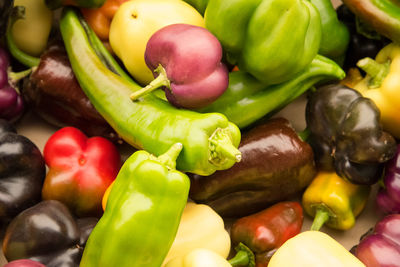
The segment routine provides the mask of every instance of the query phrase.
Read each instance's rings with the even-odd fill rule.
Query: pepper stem
[[[390,61],[382,64],[377,62],[373,59],[368,57],[362,59],[357,62],[357,66],[367,73],[371,78],[369,85],[369,88],[376,88],[380,87],[383,81],[389,72]]]
[[[330,215],[329,211],[324,208],[317,208],[316,212],[311,228],[311,230],[315,231],[319,231],[324,224],[329,220],[330,216]]]
[[[210,156],[209,161],[216,165],[223,163],[226,159],[230,159],[236,161],[234,162],[239,162],[241,159],[241,152],[233,145],[230,137],[228,132],[221,128],[217,128],[214,132],[209,139],[209,148],[211,153]]]
[[[233,267],[238,266],[246,266],[251,267],[255,266],[255,260],[254,253],[246,246],[242,243],[240,243],[235,247],[236,252],[237,252],[235,256],[228,261]]]
[[[156,78],[143,88],[137,91],[133,92],[130,96],[131,100],[136,100],[140,97],[153,91],[163,86],[165,86],[170,89],[170,82],[168,78],[167,74],[164,68],[160,63],[159,65],[154,71],[159,74]]]
[[[310,129],[307,127],[302,131],[297,133],[299,137],[303,142],[307,142],[308,139],[311,133]]]
[[[176,165],[176,161],[180,153],[183,148],[183,145],[180,143],[176,143],[170,147],[170,149],[163,154],[157,157],[157,160],[168,168],[171,169],[175,169]]]

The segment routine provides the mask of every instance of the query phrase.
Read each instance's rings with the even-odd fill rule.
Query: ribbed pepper
[[[318,230],[325,224],[333,229],[346,230],[354,226],[356,216],[358,216],[365,207],[370,191],[370,187],[362,185],[355,185],[341,178],[334,172],[320,172],[314,179],[304,192],[302,200],[303,207],[307,214],[315,218],[310,230]]]
[[[131,267],[160,266],[168,252],[173,242],[178,229],[181,216],[187,200],[190,185],[189,178],[183,173],[175,170],[175,161],[182,148],[181,143],[176,143],[163,155],[156,157],[143,150],[138,151],[129,157],[122,167],[114,183],[110,193],[105,211],[89,238],[80,265],[82,267],[92,266],[97,267],[103,267],[115,266],[122,267],[127,266]]]
[[[224,49],[228,54],[228,59],[231,63],[238,64],[240,69],[248,72],[264,83],[275,84],[289,80],[297,73],[304,69],[315,57],[319,48],[321,36],[321,23],[318,9],[308,0],[232,0],[228,1],[222,0],[210,0],[206,8],[205,19],[206,26],[220,41]]]

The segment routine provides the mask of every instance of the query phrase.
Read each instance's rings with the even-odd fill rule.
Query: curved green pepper
[[[206,175],[210,175],[217,170],[230,168],[236,161],[240,161],[240,152],[237,148],[240,141],[240,130],[223,115],[218,113],[204,114],[182,109],[177,109],[168,103],[150,94],[144,97],[139,101],[131,101],[129,95],[142,87],[121,77],[106,68],[94,51],[75,11],[71,8],[65,8],[60,23],[61,31],[72,68],[83,90],[94,106],[119,135],[128,143],[137,148],[142,148],[156,155],[162,154],[173,144],[178,142],[183,144],[184,148],[177,161],[178,170]]]
[[[178,228],[183,210],[186,204],[190,185],[189,179],[185,174],[175,170],[175,161],[182,148],[182,144],[176,143],[167,152],[157,158],[143,150],[134,153],[123,165],[115,181],[110,193],[105,211],[103,215],[93,230],[86,245],[80,266],[85,267],[91,266],[96,267],[108,266],[129,267],[161,266],[161,265],[173,242]]]
[[[231,72],[229,78],[229,86],[223,95],[210,105],[200,110],[202,112],[219,112],[225,115],[232,122],[241,128],[247,127],[263,117],[272,115],[298,97],[318,82],[328,80],[343,79],[345,75],[344,71],[333,61],[318,54],[311,63],[305,69],[290,80],[276,85],[264,85],[246,73],[241,71],[235,72]]]
[[[275,84],[289,80],[297,73],[305,68],[317,54],[319,48],[321,36],[321,24],[319,12],[314,5],[307,0],[209,0],[205,14],[205,20],[206,26],[220,41],[224,49],[228,54],[228,60],[235,64],[237,63],[240,69],[248,72],[264,83]]]

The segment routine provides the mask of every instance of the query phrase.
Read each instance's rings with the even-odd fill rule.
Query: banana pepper
[[[275,252],[270,261],[268,267],[322,267],[320,266],[329,267],[365,267],[365,265],[339,243],[327,234],[319,231],[305,231],[286,241],[276,252]]]
[[[143,150],[138,151],[131,155],[121,168],[110,192],[105,211],[89,238],[81,261],[80,266],[93,266],[97,267],[106,266],[117,266],[121,267],[128,266],[160,266],[168,252],[173,242],[178,229],[181,216],[187,201],[190,184],[189,179],[184,173],[175,170],[176,159],[182,149],[182,144],[176,143],[163,155],[156,157]]]
[[[320,172],[314,179],[304,192],[302,200],[303,207],[307,214],[315,218],[310,230],[318,230],[325,224],[333,229],[346,230],[354,226],[356,216],[358,216],[365,207],[370,191],[370,186],[360,185],[353,184],[340,177],[334,172]]]
[[[367,58],[360,60],[356,65],[367,73],[367,74],[362,80],[354,85],[353,88],[359,91],[365,97],[372,99],[378,107],[381,113],[381,121],[384,129],[386,130],[396,137],[400,139],[400,96],[399,92],[400,88],[400,45],[392,43],[383,48],[377,55],[375,59]],[[353,79],[358,79],[355,75]]]

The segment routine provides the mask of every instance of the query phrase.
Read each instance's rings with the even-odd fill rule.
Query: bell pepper
[[[400,6],[397,0],[343,0],[343,3],[358,17],[365,23],[369,25],[379,33],[387,37],[393,41],[399,43],[400,41]]]
[[[233,224],[230,231],[233,244],[238,245],[236,244],[242,243],[248,247],[255,255],[255,259],[256,267],[260,267],[267,266],[270,259],[274,252],[285,242],[290,238],[300,233],[303,222],[303,210],[299,202],[292,201],[285,202],[280,202],[269,207],[257,213],[236,220]]]
[[[2,266],[5,267],[46,267],[46,266],[36,261],[31,260],[27,259],[19,259],[21,260],[16,260],[8,263]]]
[[[209,0],[183,0],[195,8],[200,14],[204,15],[205,11],[206,8]]]
[[[377,223],[374,228],[369,231],[364,235],[362,237],[358,245],[355,246],[352,250],[357,258],[364,263],[366,267],[372,267],[376,266],[383,267],[396,267],[400,266],[400,236],[399,232],[400,224],[400,214],[393,214],[386,216]]]
[[[92,266],[100,267],[105,266],[160,266],[168,252],[173,242],[177,232],[182,213],[186,204],[190,185],[189,178],[183,173],[175,170],[175,161],[182,148],[182,144],[176,143],[163,155],[156,157],[143,150],[138,151],[131,155],[123,165],[113,185],[109,196],[104,214],[101,218],[90,236],[80,264],[81,267]]]
[[[240,70],[247,71],[261,82],[269,84],[277,84],[291,79],[308,65],[315,57],[319,49],[321,37],[321,22],[319,13],[317,8],[307,0],[256,0],[252,1],[244,0],[227,1],[223,0],[209,0],[205,14],[206,28],[210,30],[220,41],[227,54],[228,61],[232,64],[237,64]]]
[[[84,17],[87,22],[93,30],[102,41],[108,41],[111,22],[120,5],[129,0],[106,0],[102,6],[98,8],[82,8],[81,10]]]
[[[164,260],[162,266],[169,265],[175,258],[179,258],[193,250],[198,249],[206,249],[219,255],[224,259],[228,257],[231,247],[230,235],[225,228],[224,222],[220,216],[209,206],[202,204],[196,204],[192,202],[188,202],[183,211],[176,236],[168,253]],[[193,229],[197,229],[194,232]]]
[[[393,136],[383,130],[380,124],[380,115],[379,110],[372,100],[364,97],[357,91],[343,85],[337,84],[331,84],[320,87],[311,94],[307,102],[306,109],[306,122],[307,126],[310,131],[309,142],[313,148],[317,165],[321,170],[330,171],[335,170],[337,174],[353,183],[369,185],[376,183],[381,176],[383,172],[384,163],[393,157],[396,151],[396,142]]]
[[[58,201],[54,200],[48,200],[41,202],[30,208],[25,210],[12,220],[6,230],[3,242],[3,251],[5,256],[8,261],[13,261],[19,259],[30,259],[41,263],[48,267],[57,267],[61,266],[78,267],[87,239],[98,220],[92,217],[80,218],[77,221],[65,205]]]
[[[190,175],[191,180],[190,197],[194,201],[209,205],[223,217],[239,217],[260,211],[277,202],[285,200],[302,191],[312,180],[316,172],[313,152],[308,143],[302,141],[289,122],[283,118],[274,118],[243,133],[243,139],[239,147],[242,154],[242,160],[229,169],[216,172],[210,176]]]
[[[162,154],[173,144],[178,142],[183,144],[184,148],[177,161],[177,168],[182,171],[198,173],[204,175],[209,175],[217,170],[230,168],[236,161],[240,161],[240,152],[237,148],[240,141],[240,130],[224,116],[216,113],[204,114],[182,109],[176,109],[167,102],[149,94],[144,97],[139,101],[131,101],[129,97],[131,93],[141,88],[139,85],[120,76],[107,69],[90,45],[88,37],[82,25],[83,21],[79,19],[76,12],[70,8],[65,8],[60,23],[61,31],[69,58],[74,72],[81,87],[94,106],[119,135],[128,143],[137,148],[142,148],[156,155]],[[104,48],[102,55],[108,55]],[[107,64],[112,64],[110,56]]]
[[[69,207],[72,212],[79,217],[92,216],[101,216],[102,212],[101,203],[104,192],[116,177],[121,166],[120,154],[115,145],[108,140],[102,137],[93,137],[89,138],[78,129],[73,127],[65,127],[52,134],[45,144],[44,151],[44,159],[49,169],[45,179],[42,191],[42,195],[43,199],[54,199],[62,202]]]
[[[275,252],[270,261],[268,267],[322,267],[320,266],[329,267],[365,267],[365,265],[334,239],[325,233],[318,231],[305,231],[293,237],[286,242]]]
[[[395,137],[400,138],[400,118],[399,114],[400,110],[399,106],[400,98],[398,94],[400,77],[398,73],[400,70],[400,45],[392,43],[383,48],[377,55],[375,60],[369,58],[365,58],[358,61],[357,65],[368,74],[359,82],[353,88],[359,91],[365,97],[372,99],[379,109],[381,113],[381,122],[384,129],[394,135]]]
[[[229,73],[229,85],[225,92],[215,101],[212,104],[198,110],[201,112],[219,112],[225,115],[231,121],[242,129],[247,127],[264,117],[270,117],[319,82],[331,80],[339,80],[345,77],[344,71],[333,61],[323,56],[317,55],[307,67],[290,80],[280,84],[267,86],[260,82],[244,71],[237,71]]]
[[[400,177],[400,145],[397,145],[397,149],[396,154],[392,159],[385,164],[385,171],[383,179],[383,183],[379,190],[377,194],[376,199],[377,204],[381,211],[385,213],[400,213],[400,189],[399,185]]]
[[[68,6],[70,5],[85,8],[99,8],[104,4],[106,0],[45,0],[46,5],[51,9],[55,9],[59,8],[63,6]]]
[[[326,172],[320,171],[305,191],[302,198],[302,204],[304,209],[309,216],[314,217],[314,220],[310,230],[319,230],[324,224],[332,228],[340,230],[345,230],[349,229],[355,225],[355,218],[359,215],[366,205],[370,191],[370,186],[353,184],[341,178],[334,172]]]
[[[38,147],[30,140],[27,137],[17,134],[13,126],[7,121],[0,119],[0,184],[0,224],[6,224],[20,212],[38,203],[41,199],[41,190],[46,171],[43,157]]]
[[[346,51],[347,50],[350,38],[350,34],[349,30],[344,23],[339,20],[335,9],[333,5],[331,0],[311,0],[310,2],[315,5],[318,10],[320,14],[322,31],[320,47],[318,53],[322,55],[332,59],[339,63],[343,63]]]
[[[181,0],[136,0],[134,1],[129,1],[121,5],[114,17],[111,24],[109,38],[111,48],[124,64],[129,73],[140,83],[145,85],[153,80],[153,73],[146,65],[144,57],[147,42],[156,31],[170,24],[183,23],[197,26],[204,27],[204,19],[198,11],[188,4]]]

